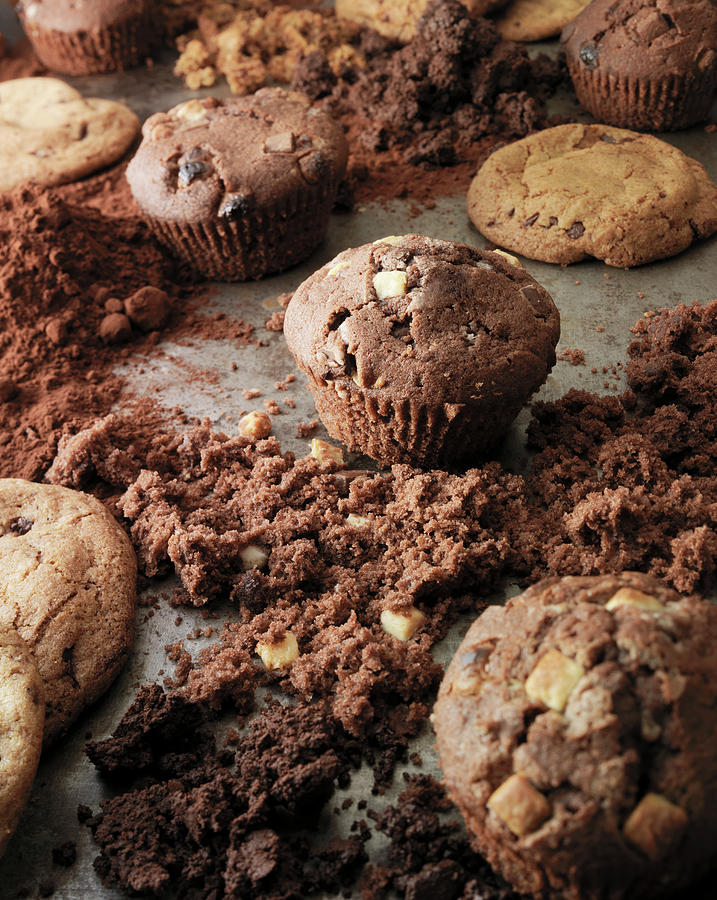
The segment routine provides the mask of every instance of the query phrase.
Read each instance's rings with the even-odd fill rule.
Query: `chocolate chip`
[[[264,153],[293,153],[296,145],[295,135],[290,131],[271,135],[265,140],[264,149]]]
[[[575,221],[571,226],[566,232],[567,236],[572,239],[578,239],[584,234],[585,230],[583,223],[579,221]]]
[[[320,152],[316,151],[299,159],[299,165],[303,176],[308,183],[316,183],[328,170],[328,165],[324,157]]]
[[[19,516],[9,522],[8,529],[9,532],[15,535],[21,536],[27,534],[32,529],[34,522],[23,516]]]
[[[203,162],[195,161],[188,161],[180,165],[178,173],[178,181],[181,186],[185,187],[192,183],[195,179],[205,172],[207,167]]]
[[[535,224],[539,217],[539,213],[536,213],[524,221],[523,225],[529,227]]]
[[[558,218],[554,216],[550,216],[549,221],[549,226],[547,227],[552,227],[558,224]]]
[[[597,46],[593,44],[586,44],[579,52],[579,58],[584,65],[589,68],[594,68],[598,65],[599,50]]]
[[[227,194],[219,209],[218,216],[231,220],[239,218],[248,214],[250,205],[248,195],[241,193]]]

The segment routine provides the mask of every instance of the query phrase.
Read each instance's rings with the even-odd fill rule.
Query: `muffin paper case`
[[[43,64],[53,71],[71,75],[91,74],[118,71],[142,64],[150,52],[156,38],[156,29],[148,0],[122,0],[115,2],[100,0],[79,5],[63,0],[56,2],[49,0],[25,0],[17,6],[17,11],[34,51]]]
[[[383,462],[406,462],[420,466],[453,466],[477,460],[498,442],[529,396],[543,383],[555,360],[554,349],[559,336],[559,315],[549,295],[525,271],[502,255],[417,235],[387,238],[342,253],[298,287],[285,314],[284,335],[299,367],[306,372],[317,410],[329,433],[350,447]]]
[[[594,0],[563,31],[561,38],[569,70],[579,101],[599,122],[644,131],[667,131],[685,128],[707,118],[717,87],[717,6],[710,0],[630,0],[616,5],[612,0]]]

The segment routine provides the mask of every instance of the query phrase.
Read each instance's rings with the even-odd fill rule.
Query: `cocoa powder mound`
[[[561,67],[543,54],[532,60],[523,46],[501,40],[492,21],[471,17],[459,0],[432,0],[417,25],[415,37],[405,46],[397,46],[370,30],[363,30],[358,53],[368,61],[365,67],[348,62],[339,77],[335,76],[327,58],[319,51],[310,52],[300,63],[292,81],[292,88],[303,91],[344,123],[351,151],[348,175],[359,200],[408,196],[431,203],[435,195],[465,191],[479,161],[499,143],[518,138],[549,125],[545,101],[563,79]]]
[[[128,205],[119,204],[118,216],[110,219],[104,214],[115,200],[122,168],[83,183],[56,190],[25,188],[0,197],[0,239],[4,250],[0,268],[0,352],[4,361],[0,386],[0,475],[40,479],[51,461],[61,434],[78,430],[110,409],[125,389],[125,380],[114,373],[118,364],[134,355],[156,355],[160,337],[229,336],[245,344],[252,329],[238,320],[220,322],[195,315],[205,293],[187,270],[166,255]],[[153,311],[147,311],[147,287],[153,288]],[[73,204],[73,196],[85,202]]]

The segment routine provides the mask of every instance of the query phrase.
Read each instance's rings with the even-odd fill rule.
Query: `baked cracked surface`
[[[702,165],[656,137],[600,125],[568,124],[541,131],[498,150],[480,168],[469,189],[467,200],[469,216],[480,232],[500,246],[541,261],[568,264],[593,256],[613,266],[631,267],[679,254],[698,238],[707,238],[717,230],[717,189]]]
[[[37,484],[17,479],[1,479],[0,484],[0,627],[14,627],[32,651],[45,686],[46,713],[45,744],[60,736],[84,708],[100,696],[116,677],[126,658],[134,636],[136,592],[136,558],[127,537],[103,505],[89,495],[58,486]]]

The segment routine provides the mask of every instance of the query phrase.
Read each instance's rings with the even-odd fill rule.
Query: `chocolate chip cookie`
[[[567,124],[542,131],[497,150],[481,166],[468,191],[467,203],[470,219],[488,239],[507,249],[541,261],[568,264],[593,256],[613,266],[630,267],[679,254],[698,238],[707,238],[717,230],[717,186],[711,181],[703,166],[674,147],[654,137],[601,125]]]
[[[548,578],[501,607],[491,607],[472,625],[445,674],[434,713],[440,759],[450,793],[459,804],[477,849],[520,891],[542,898],[555,896],[583,900],[653,897],[683,887],[713,864],[717,826],[717,653],[717,605],[681,597],[650,576],[634,573],[605,576]]]
[[[30,181],[49,186],[76,180],[115,162],[128,150],[139,131],[139,122],[135,114],[122,104],[102,99],[85,98],[76,90],[56,78],[23,78],[0,83],[0,191],[8,191],[20,184]]]
[[[561,30],[582,10],[587,6],[590,0],[515,0],[496,18],[496,26],[502,37],[507,40],[526,42],[541,40],[560,34]]]
[[[30,650],[14,630],[3,627],[0,631],[0,857],[14,831],[30,791],[41,753],[45,710],[43,684]]]
[[[527,272],[500,253],[481,251],[463,244],[412,234],[388,237],[343,252],[304,282],[295,292],[285,314],[284,335],[299,367],[307,374],[319,415],[330,433],[352,448],[383,462],[400,461],[422,466],[469,464],[488,452],[499,440],[532,393],[542,385],[555,362],[555,346],[559,337],[559,314],[549,294]]]
[[[89,495],[58,486],[37,484],[17,479],[1,479],[0,484],[0,627],[14,626],[32,652],[45,685],[46,715],[44,744],[52,743],[86,707],[99,697],[113,681],[125,661],[134,636],[136,595],[136,559],[128,538],[103,505]]]

